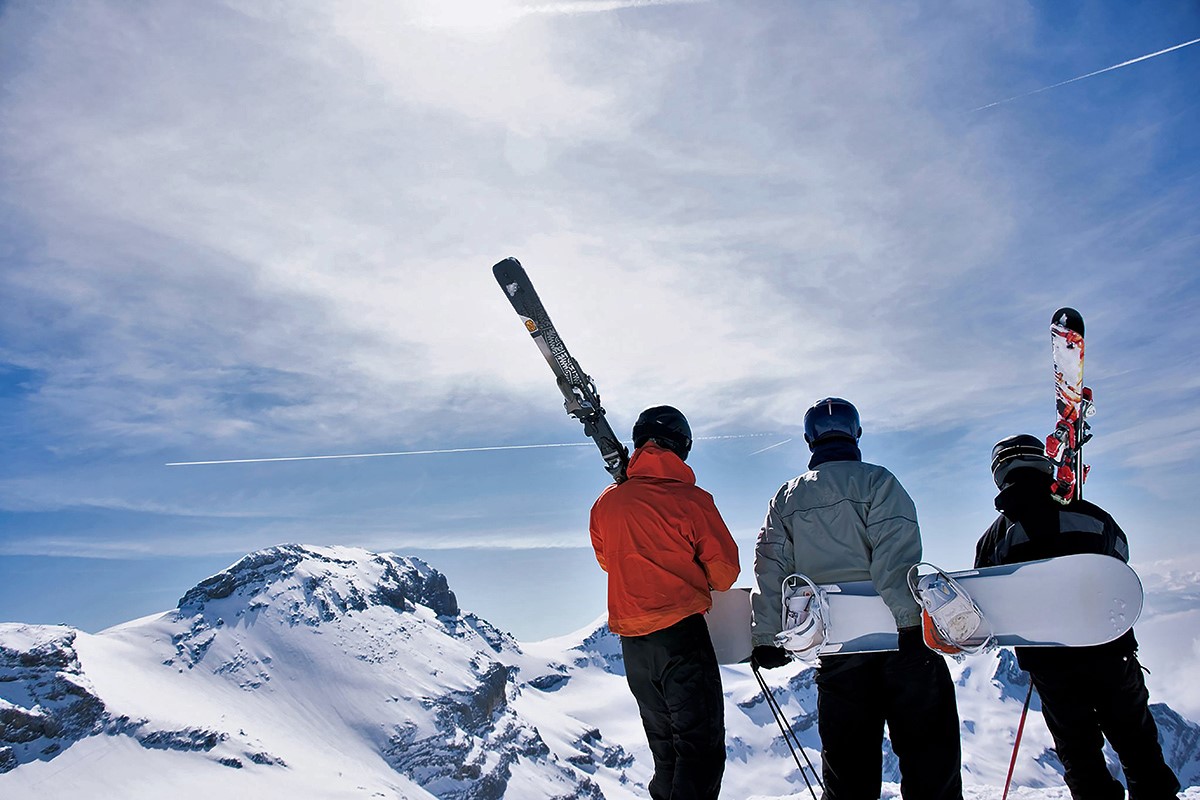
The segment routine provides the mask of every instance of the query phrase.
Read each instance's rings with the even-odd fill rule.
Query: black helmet
[[[688,421],[680,411],[673,407],[664,405],[648,408],[642,412],[633,427],[633,441],[635,449],[642,446],[648,440],[653,439],[660,445],[672,451],[685,461],[692,445],[692,434]]]
[[[1052,475],[1054,471],[1054,464],[1045,454],[1044,443],[1035,436],[1027,434],[1018,434],[1003,439],[996,444],[992,451],[991,468],[996,487],[1004,487],[1009,471],[1019,468],[1032,468],[1043,472],[1048,475]]]
[[[811,448],[819,442],[834,438],[848,438],[857,442],[862,433],[859,415],[853,404],[841,398],[830,397],[819,401],[809,408],[804,417],[804,438]]]

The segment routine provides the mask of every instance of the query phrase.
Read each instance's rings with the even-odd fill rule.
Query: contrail
[[[789,438],[782,441],[760,449],[749,454],[751,456],[756,455],[789,443],[794,440],[793,438]]]
[[[453,448],[371,453],[318,455],[196,461],[170,462],[164,465],[169,467],[185,466],[281,462],[408,456],[532,449],[549,448],[594,446],[590,440],[585,442],[554,443]],[[771,435],[767,433],[746,434],[696,437],[696,440],[718,440],[760,437]]]
[[[1138,57],[1118,64],[1048,86],[975,108],[972,112],[983,110],[1007,103],[1104,73],[1121,68],[1177,50],[1200,42],[1199,38],[1149,54]]]

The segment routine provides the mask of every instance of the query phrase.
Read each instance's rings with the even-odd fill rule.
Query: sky
[[[993,442],[1014,432],[1049,433],[1055,422],[1048,323],[1056,307],[1075,306],[1088,322],[1086,377],[1097,403],[1086,496],[1110,510],[1125,529],[1140,572],[1196,578],[1194,487],[1200,479],[1200,277],[1200,8],[1193,1],[1018,3],[581,0],[425,2],[70,2],[9,0],[0,14],[0,620],[72,624],[90,631],[173,607],[186,589],[254,550],[285,542],[356,546],[423,557],[447,575],[462,605],[527,641],[572,631],[604,614],[604,578],[588,549],[587,510],[609,479],[489,269],[507,255],[523,262],[569,347],[597,384],[614,429],[627,434],[640,409],[665,402],[684,410],[699,438],[695,447],[689,462],[722,511],[742,551],[743,585],[750,585],[753,546],[769,497],[808,462],[801,435],[804,408],[829,394],[851,399],[862,413],[864,458],[891,468],[917,502],[927,559],[949,568],[970,566],[975,542],[994,516],[988,461]],[[166,466],[174,462],[570,443],[583,446],[249,464]]]

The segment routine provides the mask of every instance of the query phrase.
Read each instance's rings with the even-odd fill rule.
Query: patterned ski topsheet
[[[572,357],[557,332],[544,306],[521,264],[515,258],[508,258],[493,266],[494,275],[548,363],[557,376],[573,386],[584,386],[590,381]]]
[[[492,267],[494,276],[554,373],[567,413],[584,424],[584,433],[595,442],[605,462],[605,468],[617,482],[623,481],[628,460],[628,452],[607,421],[598,392],[592,380],[570,354],[550,319],[525,270],[518,260],[510,257],[499,262]]]

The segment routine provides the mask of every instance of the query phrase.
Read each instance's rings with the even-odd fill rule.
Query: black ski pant
[[[958,714],[952,680],[943,658],[924,647],[918,630],[902,632],[900,652],[877,653],[822,657],[816,676],[818,691],[818,727],[822,744],[822,768],[825,800],[877,800],[881,796],[883,739],[885,722],[901,773],[901,796],[907,800],[962,800],[961,751]]]
[[[1126,779],[1131,800],[1174,800],[1181,785],[1165,762],[1159,741],[1157,727],[1148,707],[1149,698],[1141,668],[1135,654],[1090,654],[1086,661],[1073,657],[1074,653],[1063,651],[1060,663],[1044,664],[1045,657],[1029,672],[1041,699],[1043,716],[1065,769],[1065,781],[1074,800],[1124,800],[1124,787],[1109,773],[1103,752],[1104,738],[1108,739],[1120,760]]]
[[[719,668],[703,615],[693,615],[665,629],[642,636],[621,638],[627,681],[638,705],[656,769],[648,789],[652,800],[714,800],[718,797],[725,764],[724,704]]]

